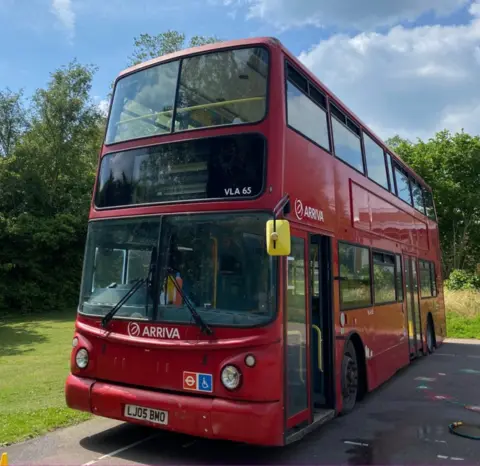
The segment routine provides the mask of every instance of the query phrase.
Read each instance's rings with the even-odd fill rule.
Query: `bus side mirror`
[[[268,255],[273,256],[289,256],[291,251],[291,247],[290,226],[288,220],[276,220],[274,229],[274,220],[268,220],[266,224],[266,242]]]

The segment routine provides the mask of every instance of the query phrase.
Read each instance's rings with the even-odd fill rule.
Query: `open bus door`
[[[407,310],[407,320],[409,343],[410,357],[414,358],[420,355],[423,349],[422,328],[421,321],[419,297],[418,272],[417,262],[416,258],[409,256],[404,256],[405,281]]]
[[[286,259],[285,297],[286,357],[285,369],[286,373],[286,442],[290,443],[334,416],[333,388],[332,377],[333,373],[334,349],[332,327],[333,323],[331,301],[331,281],[326,277],[329,272],[329,239],[316,235],[310,235],[305,232],[292,229],[290,254]]]

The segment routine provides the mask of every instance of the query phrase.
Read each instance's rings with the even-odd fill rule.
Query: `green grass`
[[[480,292],[471,290],[461,291],[453,291],[445,290],[445,300],[447,324],[447,336],[454,338],[471,338],[480,339]]]
[[[43,434],[56,428],[73,424],[89,418],[89,414],[71,410],[66,407],[64,395],[64,384],[69,371],[69,358],[74,327],[75,314],[70,311],[39,316],[16,318],[9,318],[0,322],[0,445],[5,445]]]

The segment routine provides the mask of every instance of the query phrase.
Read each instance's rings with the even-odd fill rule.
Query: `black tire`
[[[342,360],[341,380],[342,396],[342,414],[348,414],[354,409],[359,393],[359,385],[360,377],[357,354],[354,346],[351,340],[349,340],[344,347],[344,352]]]
[[[433,322],[431,318],[428,318],[427,331],[426,339],[427,341],[427,350],[429,354],[433,353],[436,349],[435,336]]]

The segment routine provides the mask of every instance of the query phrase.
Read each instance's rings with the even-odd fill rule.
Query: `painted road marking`
[[[454,461],[461,461],[465,460],[463,458],[455,457],[450,457],[442,455],[437,455],[437,458],[442,459],[450,459]]]
[[[436,378],[424,377],[416,377],[415,380],[424,381],[432,382],[436,380]]]
[[[438,440],[434,439],[434,440],[427,438],[424,439],[425,442],[429,442],[440,443],[446,444],[448,443],[444,440]]]
[[[350,441],[344,441],[345,444],[347,444],[359,446],[369,446],[369,444],[365,443],[356,442]]]
[[[446,356],[453,357],[457,356],[455,354],[447,353],[434,353],[431,355],[436,356]]]
[[[474,374],[480,374],[480,371],[479,370],[471,369],[462,369],[459,371],[463,373]]]
[[[197,440],[192,440],[194,441],[191,441],[183,445],[182,444],[182,448],[188,448],[195,444]]]
[[[83,464],[80,466],[90,466],[104,459],[112,457],[122,452],[132,448],[136,446],[149,440],[159,436],[161,434],[159,433],[155,433],[150,436],[135,442],[124,447],[118,449],[110,453],[101,456],[96,459]]]

